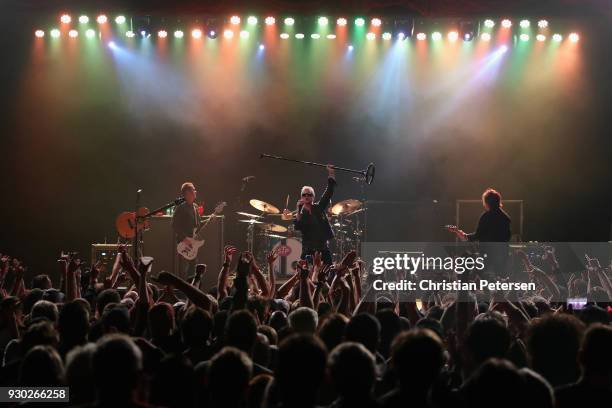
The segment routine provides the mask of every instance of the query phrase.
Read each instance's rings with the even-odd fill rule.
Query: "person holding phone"
[[[301,231],[302,235],[302,248],[301,259],[306,259],[307,254],[313,256],[316,251],[321,252],[322,259],[324,264],[332,264],[332,257],[328,245],[328,241],[333,238],[333,232],[326,214],[327,207],[329,206],[336,186],[335,171],[332,165],[327,165],[328,183],[326,188],[319,201],[315,202],[315,190],[310,186],[303,186],[301,190],[301,196],[297,203],[296,217],[294,221],[295,230]],[[285,208],[284,213],[287,216],[291,214],[289,210]]]

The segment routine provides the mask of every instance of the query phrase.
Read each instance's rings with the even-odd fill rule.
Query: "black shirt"
[[[304,210],[302,205],[298,210],[301,213],[300,220],[294,220],[295,229],[302,232],[302,244],[304,248],[311,249],[321,249],[327,247],[327,240],[333,238],[333,233],[326,214],[326,210],[329,205],[337,182],[332,178],[328,178],[328,184],[320,200],[311,206],[311,212]]]
[[[194,203],[191,204],[184,202],[176,207],[173,217],[172,224],[177,243],[182,241],[186,237],[192,237],[194,228],[202,224],[198,213],[198,206]]]
[[[477,227],[476,232],[467,235],[468,241],[493,242],[508,242],[511,237],[511,231],[510,226],[511,220],[507,213],[500,208],[496,208],[485,212],[480,217]]]

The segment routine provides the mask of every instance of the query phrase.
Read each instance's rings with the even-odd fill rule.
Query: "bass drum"
[[[273,265],[273,269],[277,281],[285,281],[295,273],[295,268],[294,266],[300,258],[302,250],[302,246],[301,241],[295,238],[287,238],[274,245],[273,250],[277,252],[279,256]]]

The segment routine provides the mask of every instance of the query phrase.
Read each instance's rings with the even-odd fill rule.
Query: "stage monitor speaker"
[[[172,227],[172,216],[163,216],[151,217],[149,230],[144,233],[143,240],[143,254],[154,257],[154,275],[163,270],[173,273],[184,278],[178,266],[179,262],[179,256],[176,252],[176,244]],[[202,235],[205,241],[204,246],[200,248],[197,259],[197,263],[203,263],[207,265],[207,270],[202,283],[202,287],[206,289],[216,286],[218,274],[221,268],[223,260],[224,234],[224,216],[217,216],[216,219],[209,223],[203,231]]]
[[[468,233],[475,231],[479,219],[484,210],[481,200],[456,200],[456,225],[461,229]],[[511,219],[512,242],[520,242],[523,237],[524,200],[503,200],[503,210],[508,213]]]

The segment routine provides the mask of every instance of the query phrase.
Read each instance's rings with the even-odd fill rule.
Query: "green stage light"
[[[290,17],[288,17],[284,19],[284,24],[288,26],[293,26],[295,22],[294,18]]]
[[[60,30],[55,28],[56,29],[52,29],[50,32],[51,37],[55,38],[59,38],[61,35],[61,34]]]
[[[328,18],[326,17],[319,17],[318,22],[318,23],[320,26],[324,26],[328,25]]]
[[[365,19],[361,18],[357,18],[355,21],[355,25],[359,27],[361,27],[365,25]]]
[[[484,21],[484,26],[487,28],[492,28],[495,26],[495,22],[492,19],[488,19]]]
[[[86,15],[81,15],[78,19],[79,23],[83,24],[87,24],[89,21],[89,17]]]
[[[249,16],[247,19],[247,23],[251,25],[256,25],[258,21],[256,16]]]
[[[86,36],[87,38],[91,38],[95,37],[95,30],[91,29],[87,29],[86,32]]]
[[[122,15],[120,15],[115,18],[116,25],[117,24],[124,24],[126,21],[126,17]]]

